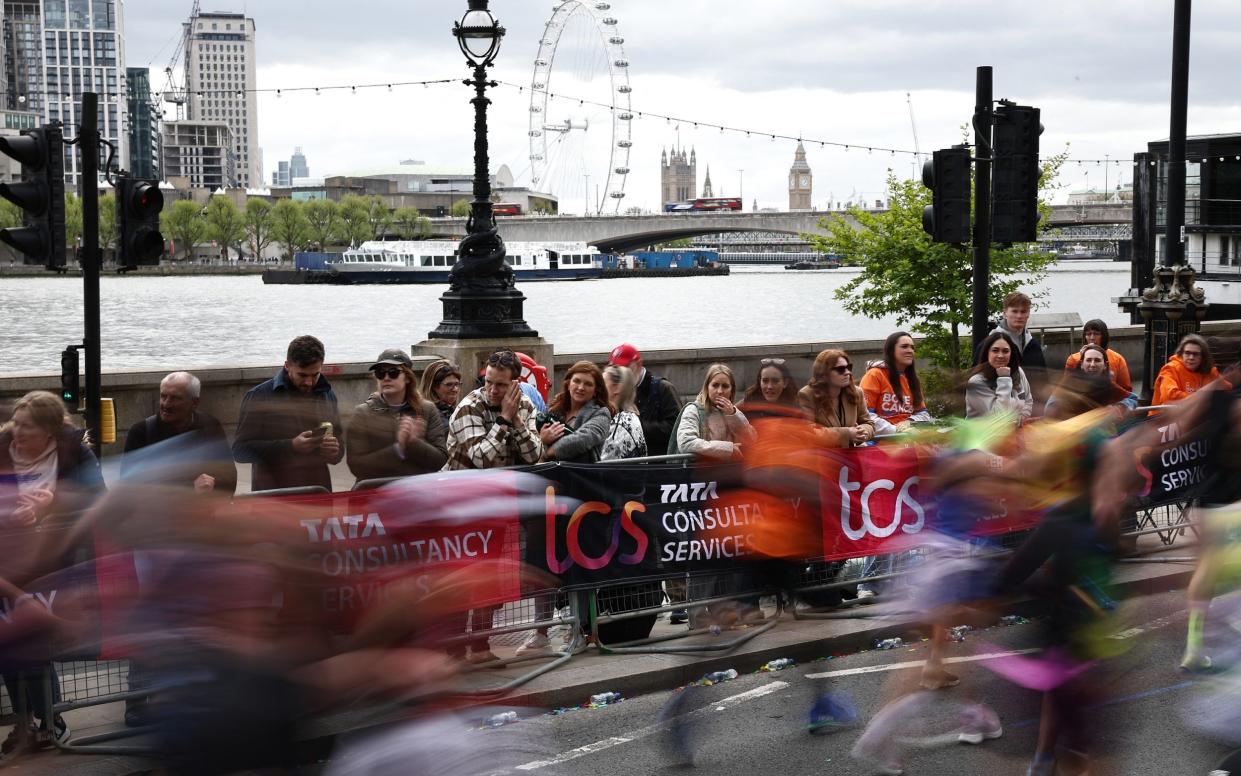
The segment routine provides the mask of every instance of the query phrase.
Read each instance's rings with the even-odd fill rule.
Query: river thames
[[[439,299],[445,285],[367,286],[265,285],[255,276],[103,277],[101,284],[103,370],[112,371],[276,364],[282,361],[287,341],[300,334],[315,334],[325,342],[329,362],[367,362],[387,347],[405,347],[422,340],[439,324],[442,311]],[[765,267],[735,267],[727,277],[647,278],[523,283],[527,321],[561,353],[605,351],[624,340],[644,349],[679,348],[812,342],[881,338],[894,329],[895,320],[852,317],[832,294],[858,272],[854,269],[802,272]],[[0,278],[0,373],[59,373],[59,350],[82,339],[82,284],[79,277]],[[1072,261],[1055,266],[1038,288],[1048,293],[1037,303],[1036,312],[1078,312],[1084,320],[1098,316],[1111,325],[1125,325],[1129,319],[1110,300],[1128,290],[1129,265],[1107,261]]]

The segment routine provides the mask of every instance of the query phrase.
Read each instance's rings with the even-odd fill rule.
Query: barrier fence
[[[474,643],[512,646],[533,628],[568,631],[564,653],[509,657],[477,666],[483,668],[541,659],[547,662],[502,683],[461,691],[474,696],[498,695],[563,664],[593,641],[602,653],[727,651],[775,627],[781,610],[801,619],[851,606],[837,592],[861,583],[898,580],[921,564],[920,533],[935,526],[934,502],[918,488],[926,473],[913,449],[866,448],[831,452],[817,473],[813,492],[775,494],[748,488],[747,472],[739,465],[692,466],[687,455],[585,465],[552,463],[504,473],[434,475],[390,481],[363,481],[350,493],[329,494],[320,489],[259,493],[232,501],[232,509],[269,522],[267,540],[290,546],[325,578],[320,600],[334,627],[346,634],[382,587],[395,578],[439,578],[485,562],[496,573],[483,590],[471,588],[468,604],[435,643],[448,650]],[[1153,534],[1164,547],[1195,529],[1186,511],[1206,473],[1167,478],[1163,447],[1134,463],[1150,477],[1124,535],[1134,539]],[[99,659],[56,662],[58,698],[45,676],[52,713],[142,696],[129,687],[127,661],[117,659],[101,624]],[[1035,520],[1027,515],[989,516],[979,526],[987,552],[1018,543]],[[752,616],[761,596],[775,596],[775,616],[756,619],[726,638],[672,644],[686,637],[710,633]],[[658,615],[679,609],[698,615],[682,633],[649,635]],[[64,746],[74,751],[135,752],[143,748],[105,745],[126,730],[99,737],[77,738]],[[10,720],[14,711],[5,691],[0,697],[0,719]],[[108,611],[109,585],[99,585],[100,611]],[[13,601],[0,610],[0,628],[8,623]],[[748,562],[773,555],[787,559]],[[537,584],[523,576],[537,570]]]

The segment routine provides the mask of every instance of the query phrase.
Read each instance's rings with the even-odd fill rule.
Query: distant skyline
[[[959,142],[972,114],[976,65],[994,66],[994,96],[1042,108],[1044,155],[1068,148],[1076,159],[1123,159],[1120,165],[1070,163],[1062,172],[1060,202],[1074,189],[1131,182],[1131,155],[1168,134],[1172,3],[1110,0],[1087,3],[1048,0],[1039,4],[876,0],[811,5],[793,0],[769,0],[757,16],[751,3],[687,0],[663,4],[614,1],[608,11],[624,39],[633,111],[685,117],[683,124],[635,116],[624,205],[659,209],[659,152],[678,143],[697,150],[700,174],[710,165],[716,195],[744,195],[745,206],[787,207],[787,176],[797,141],[760,139],[757,132],[806,137],[807,160],[815,175],[812,204],[883,197],[886,169],[906,178],[919,173],[912,155],[865,152],[866,146],[914,150],[914,123],[923,154]],[[341,174],[415,157],[437,166],[469,167],[472,163],[472,109],[463,79],[469,74],[450,29],[466,8],[465,0],[369,0],[348,12],[317,0],[211,4],[210,10],[241,11],[255,18],[258,90],[453,79],[453,83],[423,86],[258,95],[265,182],[278,162],[302,146],[317,175]],[[553,2],[528,0],[492,0],[492,11],[507,30],[492,77],[511,85],[490,90],[491,168],[507,163],[520,184],[529,179],[527,124],[532,64]],[[1189,134],[1241,132],[1241,63],[1235,56],[1241,5],[1230,0],[1201,0],[1193,6]],[[151,84],[162,91],[165,70],[192,3],[167,0],[125,1],[126,65],[151,68]],[[570,81],[571,62],[590,62],[589,36],[566,31],[550,91],[605,103],[610,92],[600,80]],[[563,212],[582,212],[606,162],[589,153],[576,169],[557,181]],[[583,105],[581,121],[591,128],[569,136],[597,136],[603,120]],[[691,126],[693,120],[754,131],[752,137]],[[860,148],[821,147],[811,139],[847,143]]]

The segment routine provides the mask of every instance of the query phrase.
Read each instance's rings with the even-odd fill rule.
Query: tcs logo
[[[921,504],[910,493],[920,480],[919,476],[909,476],[900,486],[898,491],[894,480],[884,478],[872,480],[863,488],[861,483],[850,480],[848,466],[841,466],[839,476],[838,485],[841,496],[840,522],[843,533],[852,541],[859,541],[868,536],[881,539],[891,536],[899,529],[908,534],[918,533],[925,524],[925,511]],[[853,527],[853,493],[860,490],[858,505],[860,513],[860,527]],[[879,494],[876,504],[887,504],[892,511],[887,515],[876,515],[871,502]],[[906,508],[913,520],[904,524]],[[876,517],[885,524],[876,524]],[[890,494],[895,491],[895,500]]]
[[[621,555],[617,559],[621,564],[636,565],[641,562],[649,545],[649,539],[644,531],[634,522],[633,514],[646,511],[645,504],[631,500],[624,504],[620,521],[613,523],[610,544],[602,554],[594,557],[588,556],[581,547],[579,536],[583,522],[593,514],[610,518],[612,510],[609,504],[597,501],[584,502],[576,508],[570,518],[565,532],[568,557],[562,560],[557,557],[556,549],[557,523],[559,516],[568,514],[568,505],[556,501],[554,487],[548,486],[545,492],[545,549],[548,568],[553,574],[561,574],[576,565],[588,570],[595,570],[607,566],[618,553],[622,531],[634,540],[636,546],[633,552]]]

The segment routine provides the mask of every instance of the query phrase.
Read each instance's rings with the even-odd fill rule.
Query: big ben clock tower
[[[795,159],[789,173],[789,211],[811,210],[812,172],[806,161],[806,153],[800,140],[795,153]]]

